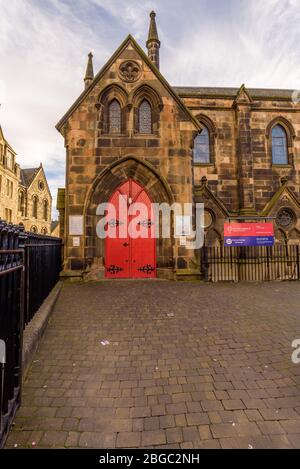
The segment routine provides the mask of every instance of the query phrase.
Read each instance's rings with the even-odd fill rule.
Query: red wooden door
[[[154,220],[151,208],[151,200],[145,189],[133,180],[129,179],[119,186],[110,198],[109,202],[114,205],[116,213],[116,219],[111,219],[107,215],[107,226],[108,234],[105,244],[105,274],[107,278],[151,278],[156,277],[156,246],[154,234]],[[138,204],[138,207],[143,209],[128,215],[131,204]],[[130,226],[133,226],[135,234],[131,232]],[[109,235],[116,235],[115,239]],[[123,210],[126,205],[127,210]]]

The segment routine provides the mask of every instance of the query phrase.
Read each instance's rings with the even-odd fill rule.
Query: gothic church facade
[[[300,163],[300,104],[292,90],[248,89],[243,84],[240,88],[172,87],[159,71],[159,57],[160,43],[157,31],[155,13],[151,12],[146,54],[130,34],[99,72],[94,76],[92,57],[89,53],[84,91],[58,123],[57,128],[64,138],[66,150],[66,186],[59,194],[60,225],[65,242],[65,274],[102,277],[110,271],[113,277],[116,273],[108,263],[105,242],[96,236],[96,225],[99,218],[95,212],[99,203],[109,201],[117,189],[129,181],[143,189],[151,201],[157,203],[205,203],[205,245],[217,246],[223,243],[223,223],[229,219],[264,220],[269,217],[274,220],[276,243],[300,243],[300,204],[299,195]],[[166,278],[178,278],[185,273],[199,272],[199,255],[181,244],[177,238],[156,240],[154,261],[155,275]],[[75,237],[70,227],[76,217],[82,218],[82,226]]]

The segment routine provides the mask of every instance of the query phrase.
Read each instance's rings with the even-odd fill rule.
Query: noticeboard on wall
[[[261,222],[257,223],[224,223],[224,246],[274,246],[274,228],[273,223],[268,223]]]
[[[78,236],[83,235],[83,216],[81,215],[73,215],[69,216],[69,235],[73,235]]]

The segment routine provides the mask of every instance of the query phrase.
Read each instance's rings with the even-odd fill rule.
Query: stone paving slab
[[[179,283],[163,281],[108,281],[98,283],[64,284],[47,328],[24,384],[22,402],[5,447],[78,448],[264,448],[300,448],[300,365],[294,365],[291,360],[293,339],[300,338],[300,289],[298,283],[230,284],[205,285],[196,283]]]

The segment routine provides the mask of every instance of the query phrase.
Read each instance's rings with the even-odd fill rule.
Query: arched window
[[[34,233],[38,233],[36,232],[38,231],[36,226],[31,226],[30,231]]]
[[[279,123],[272,128],[271,137],[272,135],[272,163],[276,165],[283,165],[288,164],[288,160],[287,139],[287,135],[285,130]]]
[[[110,104],[109,106],[108,117],[109,129],[109,133],[121,133],[121,107],[119,103],[116,99],[113,99]]]
[[[41,231],[42,234],[47,235],[47,228],[45,227],[43,227]]]
[[[210,151],[210,141],[208,129],[205,126],[199,133],[196,137],[194,141],[193,158],[194,163],[201,163],[206,164],[211,162]]]
[[[48,219],[48,201],[46,200],[44,200],[43,205],[43,219],[46,220]]]
[[[141,103],[138,110],[138,129],[139,133],[144,134],[151,134],[152,132],[152,113],[151,106],[145,98]]]
[[[34,195],[32,199],[32,216],[35,218],[37,218],[38,210],[38,197]]]

